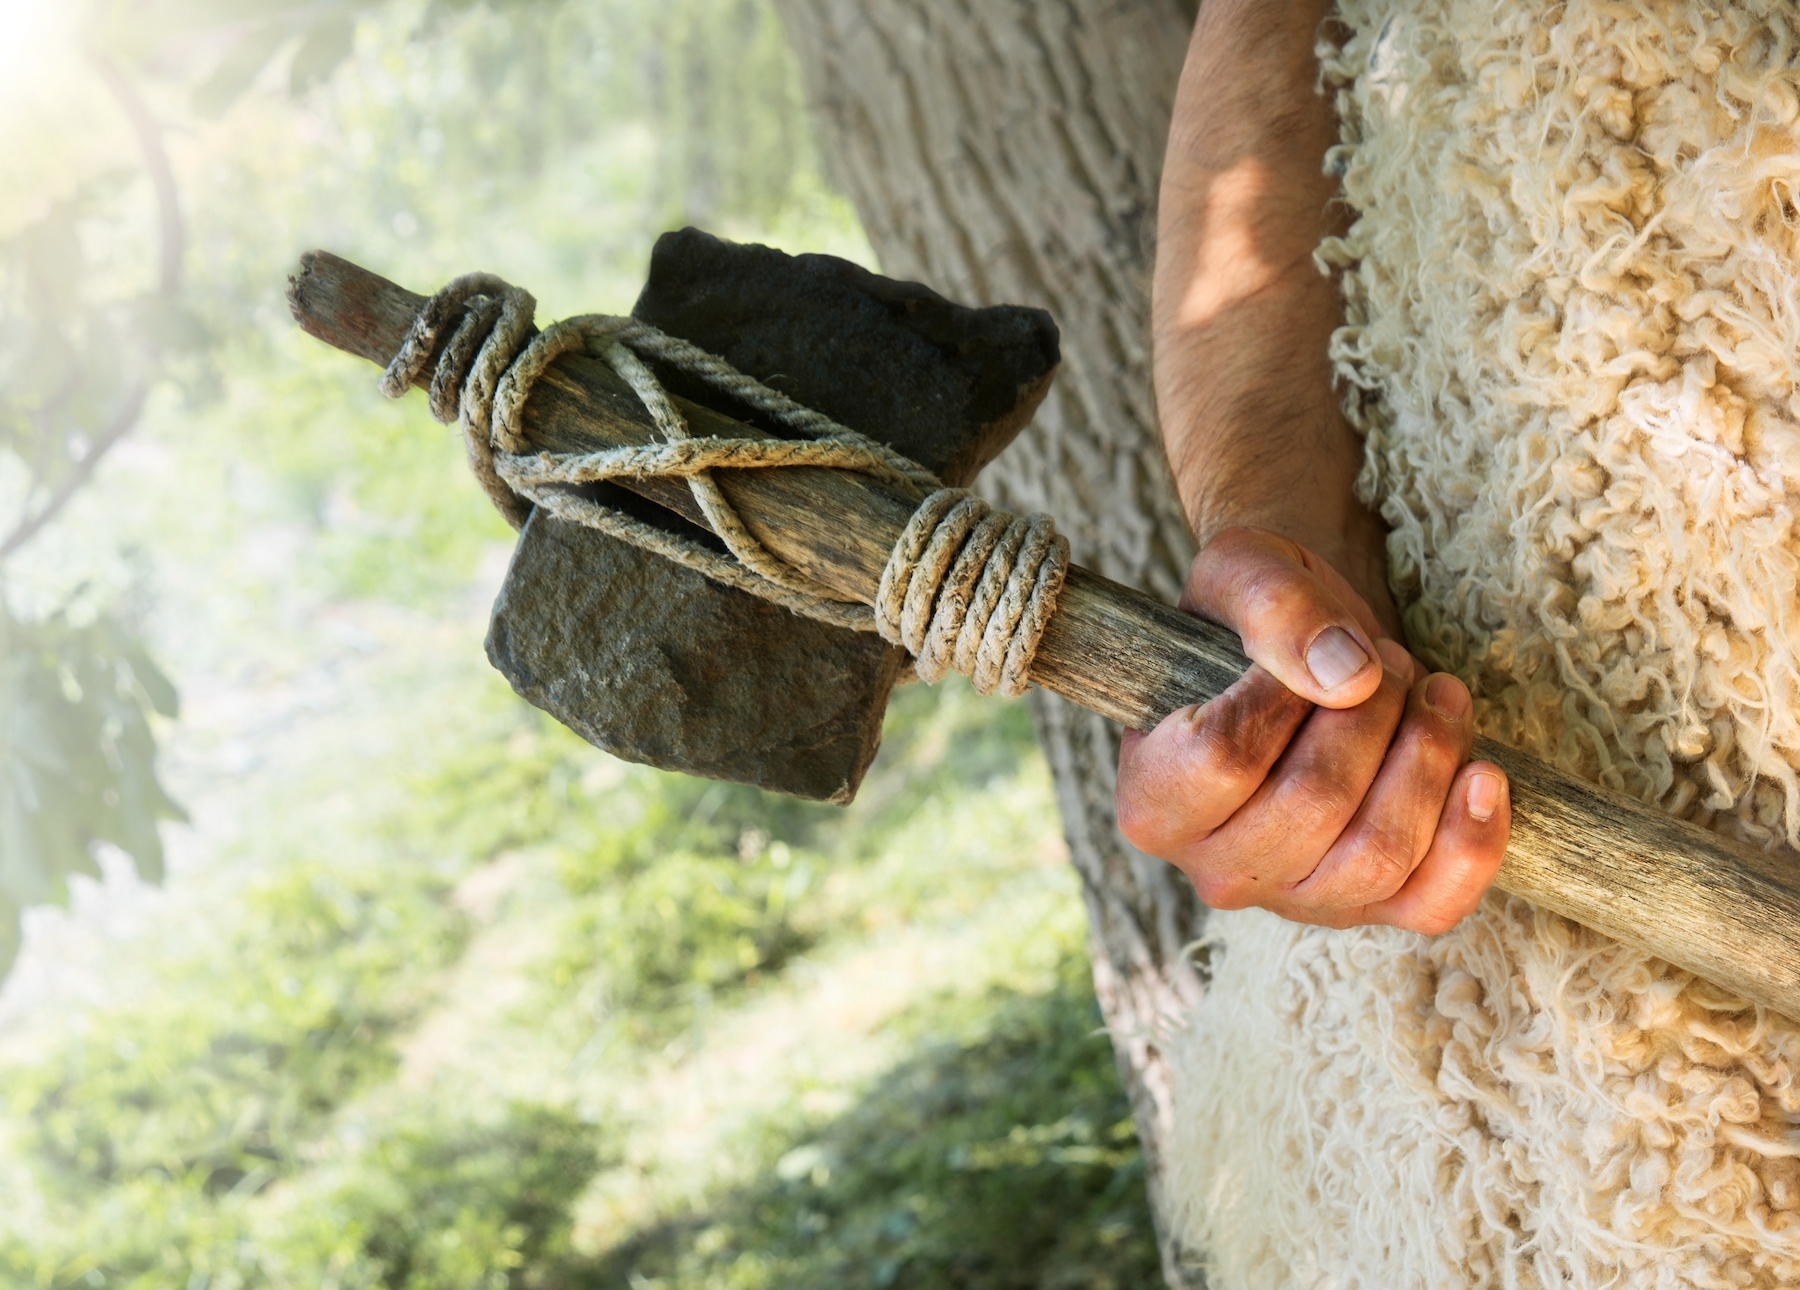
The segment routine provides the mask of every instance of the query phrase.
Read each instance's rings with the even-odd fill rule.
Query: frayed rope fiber
[[[473,273],[456,279],[428,300],[380,380],[382,393],[397,399],[420,377],[448,327],[429,386],[431,412],[441,423],[459,422],[474,474],[498,510],[518,529],[535,505],[563,520],[584,524],[700,572],[711,579],[836,626],[875,633],[910,652],[920,679],[934,682],[951,669],[970,676],[978,692],[1022,695],[1029,685],[1030,665],[1069,568],[1069,548],[1047,515],[1012,516],[942,482],[904,455],[788,398],[698,347],[633,318],[589,314],[564,320],[534,335],[534,297],[491,274]],[[884,568],[873,607],[862,605],[779,559],[751,534],[713,478],[711,471],[805,465],[857,471],[892,487],[918,504]],[[663,442],[580,454],[531,453],[522,431],[523,411],[533,385],[558,357],[575,352],[599,355],[634,390],[663,436]],[[682,477],[729,556],[574,492],[575,488],[606,479]],[[792,439],[696,438],[644,359],[666,362],[774,419],[800,437]]]
[[[1342,0],[1320,59],[1342,128],[1330,159],[1356,220],[1319,258],[1342,271],[1346,318],[1330,350],[1366,447],[1362,494],[1388,521],[1390,573],[1414,651],[1469,683],[1484,733],[1734,837],[1781,849],[1800,841],[1800,9],[1770,0]],[[1454,931],[1433,940],[1381,927],[1330,932],[1251,912],[1210,915],[1212,979],[1204,1002],[1169,1045],[1178,1109],[1173,1157],[1185,1244],[1205,1252],[1211,1287],[1717,1289],[1800,1286],[1800,1025],[1519,900],[1494,893]]]

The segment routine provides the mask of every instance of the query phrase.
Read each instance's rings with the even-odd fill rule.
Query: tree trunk
[[[885,274],[919,280],[966,304],[1019,303],[1048,308],[1062,329],[1065,365],[1034,423],[982,477],[981,490],[1009,508],[1049,510],[1083,564],[1171,601],[1178,595],[1193,550],[1167,471],[1154,411],[1147,336],[1155,199],[1173,98],[1195,6],[1170,0],[778,0],[836,176],[857,207]],[[1204,912],[1177,871],[1137,852],[1118,835],[1112,806],[1119,728],[1055,698],[1033,692],[1034,716],[1055,780],[1069,844],[1088,903],[1095,981],[1143,1144],[1165,1275],[1173,1286],[1196,1283],[1183,1268],[1164,1206],[1163,1155],[1170,1127],[1169,1078],[1156,1038],[1162,1021],[1196,1006],[1202,985],[1182,952],[1199,930]]]

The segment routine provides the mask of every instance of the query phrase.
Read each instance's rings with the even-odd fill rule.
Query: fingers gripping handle
[[[1512,837],[1496,885],[1792,1017],[1800,1018],[1800,876],[1789,858],[1754,850],[1550,766],[1488,738],[1476,737],[1472,756],[1499,764],[1510,778]],[[1229,687],[1250,666],[1236,637],[1223,627],[1180,613],[1076,568],[1039,650],[1033,681],[1135,728],[1147,729],[1180,707],[1208,701]],[[1134,670],[1129,685],[1117,677]]]

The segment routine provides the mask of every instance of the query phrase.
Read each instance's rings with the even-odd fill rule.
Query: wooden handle
[[[1792,862],[1732,842],[1478,736],[1474,754],[1501,764],[1511,778],[1512,836],[1497,885],[1790,1016],[1800,1018],[1800,884]],[[1032,682],[1125,725],[1148,730],[1174,709],[1209,700],[1234,683],[1249,665],[1234,634],[1077,566],[1071,571],[1033,663]],[[871,603],[887,556],[912,511],[912,503],[868,478],[842,471],[798,468],[717,471],[715,478],[752,533],[774,553],[835,589]],[[384,366],[398,350],[424,298],[326,252],[314,252],[289,284],[289,309],[304,330],[327,343]],[[654,441],[654,426],[637,398],[605,363],[569,354],[540,378],[524,411],[524,435],[542,451],[579,452]],[[705,520],[680,480],[644,480],[626,486],[703,527]],[[696,435],[762,437],[761,431],[677,398]]]

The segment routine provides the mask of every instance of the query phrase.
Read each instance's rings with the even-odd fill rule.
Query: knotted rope
[[[476,477],[501,514],[517,529],[535,505],[564,520],[587,525],[807,617],[878,635],[910,651],[920,679],[934,682],[950,669],[970,676],[980,693],[1020,695],[1069,566],[1068,544],[1047,515],[1012,516],[942,482],[911,459],[784,396],[711,354],[635,318],[595,315],[568,318],[533,336],[534,297],[493,275],[476,273],[457,278],[426,302],[380,381],[383,394],[398,399],[418,378],[449,327],[429,384],[431,413],[442,423],[459,423]],[[750,533],[711,475],[714,468],[765,468],[797,464],[851,470],[873,477],[919,503],[884,566],[874,606],[864,606],[778,558]],[[556,358],[573,351],[600,356],[635,391],[663,436],[663,442],[574,455],[529,451],[521,420],[532,387]],[[798,436],[789,440],[695,437],[644,359],[663,361],[771,417]],[[729,556],[572,491],[600,480],[682,477]]]

